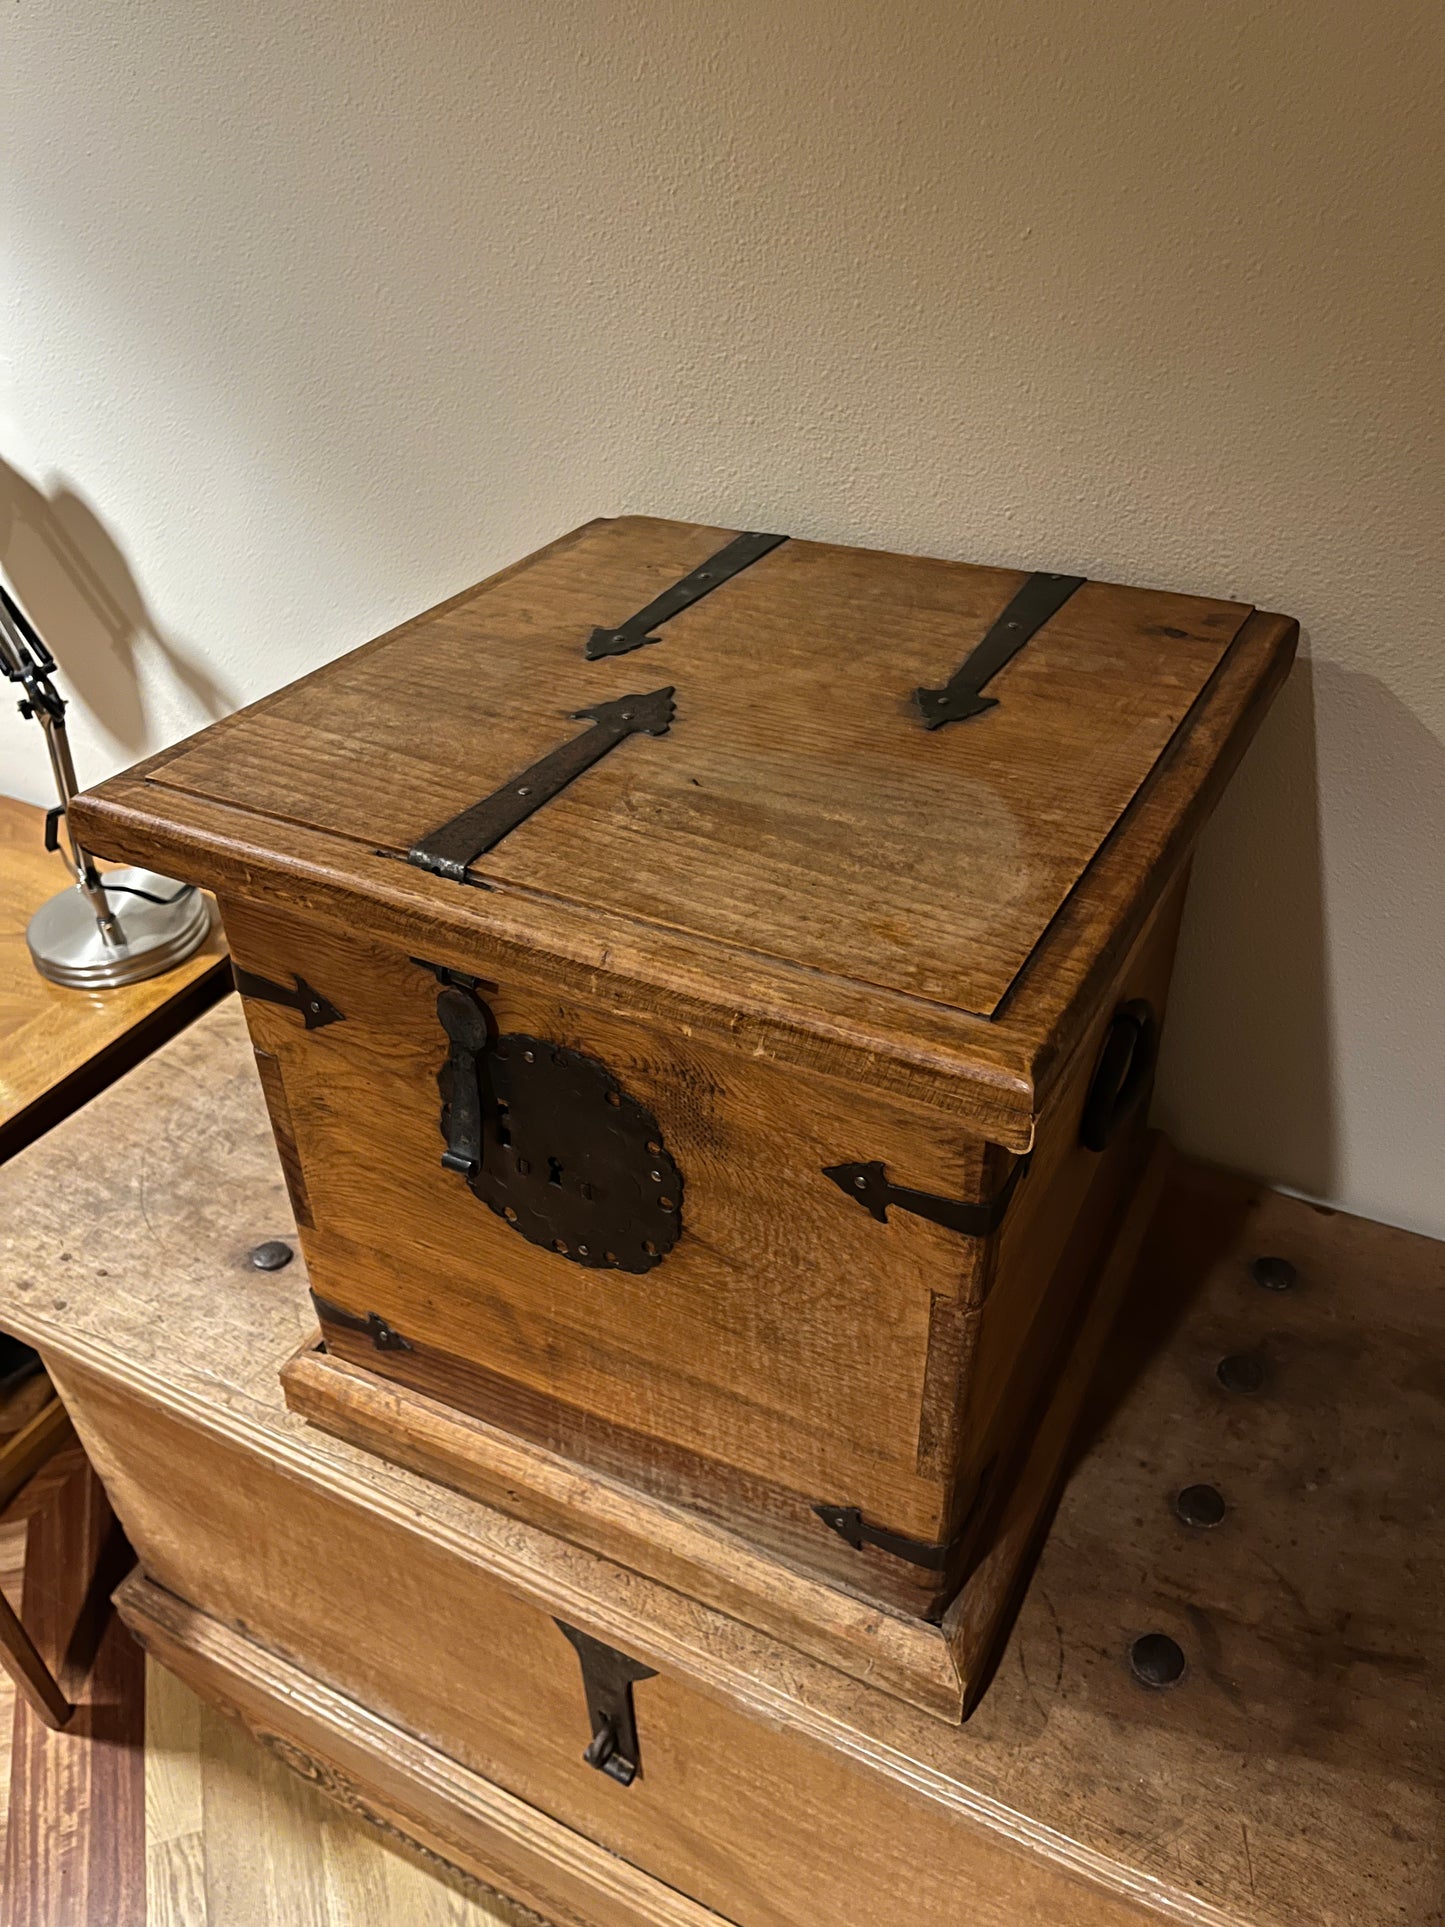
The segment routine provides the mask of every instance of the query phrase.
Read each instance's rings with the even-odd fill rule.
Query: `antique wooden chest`
[[[152,863],[216,891],[307,1259],[325,1349],[295,1362],[293,1400],[315,1420],[592,1545],[625,1546],[629,1563],[955,1718],[970,1695],[1054,1473],[1110,1303],[1110,1276],[1146,1159],[1145,1115],[1191,843],[1290,662],[1297,625],[1239,604],[640,518],[600,521],[87,795],[75,829],[99,854]]]

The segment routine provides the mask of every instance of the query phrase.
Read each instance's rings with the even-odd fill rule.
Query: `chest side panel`
[[[675,1246],[646,1272],[590,1268],[528,1241],[443,1166],[437,1072],[449,1053],[433,973],[405,958],[248,905],[226,905],[226,924],[239,964],[271,981],[301,977],[345,1010],[345,1019],[308,1032],[291,1009],[248,998],[253,1041],[279,1063],[312,1223],[302,1231],[316,1291],[356,1314],[378,1313],[417,1346],[418,1359],[364,1347],[366,1363],[406,1379],[425,1350],[475,1368],[462,1386],[421,1385],[509,1423],[570,1425],[555,1446],[579,1457],[627,1441],[643,1480],[693,1456],[813,1501],[857,1504],[911,1537],[936,1538],[946,1509],[947,1473],[926,1449],[929,1361],[942,1303],[966,1303],[981,1245],[905,1212],[880,1227],[823,1172],[826,1165],[877,1158],[917,1187],[956,1199],[977,1192],[982,1152],[935,1114],[706,1046],[646,1024],[563,1004],[514,984],[480,990],[501,1031],[550,1040],[598,1062],[653,1115],[682,1178],[682,1228]]]
[[[958,1439],[964,1472],[994,1463],[1007,1484],[1009,1462],[1028,1435],[1034,1403],[1062,1367],[1080,1312],[1095,1284],[1098,1256],[1112,1234],[1137,1165],[1137,1144],[1148,1123],[1149,1091],[1147,1084],[1101,1150],[1083,1142],[1085,1108],[1096,1085],[1105,1037],[1117,1011],[1143,1002],[1153,1015],[1155,1048],[1165,1014],[1188,871],[1177,879],[1116,972],[1085,1037],[1040,1124],[1029,1175],[990,1252]]]

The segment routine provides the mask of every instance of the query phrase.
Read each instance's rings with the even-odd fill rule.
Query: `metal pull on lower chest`
[[[558,1619],[556,1623],[578,1654],[593,1737],[583,1754],[585,1762],[627,1787],[640,1773],[640,1755],[632,1692],[633,1683],[656,1676],[656,1670],[621,1653],[600,1640]]]

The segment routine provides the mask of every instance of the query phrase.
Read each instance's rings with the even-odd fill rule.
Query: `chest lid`
[[[585,919],[656,934],[680,968],[739,993],[761,972],[815,973],[861,997],[903,998],[986,1023],[996,1018],[1068,899],[1181,733],[1196,720],[1252,610],[1236,603],[632,517],[591,523],[502,574],[196,736],[144,770],[148,815],[196,822],[214,804],[253,851],[285,847],[289,860],[381,893],[402,883],[386,862],[407,863],[412,900],[496,928],[526,899],[530,943],[580,957]]]

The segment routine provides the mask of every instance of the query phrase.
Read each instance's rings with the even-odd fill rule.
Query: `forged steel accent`
[[[986,1236],[998,1228],[1028,1165],[1028,1155],[1017,1159],[1004,1184],[992,1199],[982,1202],[961,1202],[889,1182],[882,1161],[845,1163],[823,1168],[823,1173],[881,1223],[886,1223],[888,1206],[904,1210],[967,1236]]]
[[[242,996],[294,1009],[301,1013],[306,1030],[318,1029],[335,1022],[344,1021],[344,1013],[299,976],[294,976],[292,989],[233,965],[232,970],[237,991]]]
[[[1292,1290],[1299,1280],[1296,1266],[1286,1258],[1272,1255],[1264,1255],[1253,1260],[1249,1268],[1252,1279],[1261,1288],[1276,1292]]]
[[[1175,1512],[1182,1523],[1198,1529],[1210,1529],[1221,1523],[1226,1513],[1225,1501],[1217,1488],[1207,1483],[1186,1486],[1176,1495]]]
[[[407,854],[406,861],[418,867],[466,883],[470,864],[496,844],[623,740],[637,733],[665,735],[675,717],[672,686],[642,694],[628,695],[571,713],[574,720],[593,720],[594,727],[562,744],[488,796],[422,837]]]
[[[662,639],[647,632],[682,612],[788,539],[783,535],[751,532],[743,533],[615,629],[594,628],[586,646],[586,656],[592,660],[623,654]]]
[[[530,1242],[586,1267],[643,1273],[660,1262],[681,1235],[683,1179],[652,1113],[624,1091],[605,1065],[579,1052],[523,1033],[497,1034],[493,1016],[479,996],[452,983],[438,992],[437,1011],[452,1048],[438,1076],[445,1167],[464,1176],[475,1195]]]
[[[1268,1375],[1264,1360],[1260,1354],[1253,1352],[1242,1352],[1229,1355],[1220,1360],[1216,1368],[1216,1375],[1220,1383],[1230,1392],[1247,1396],[1257,1395],[1264,1389]]]
[[[950,680],[943,688],[917,688],[913,694],[923,725],[932,731],[943,725],[981,715],[997,705],[997,699],[982,695],[981,691],[1085,582],[1086,578],[1050,573],[1035,573],[1026,582]]]
[[[1158,1053],[1159,1025],[1151,1004],[1137,998],[1121,1005],[1110,1021],[1086,1098],[1080,1122],[1080,1141],[1088,1150],[1103,1151],[1148,1090]]]
[[[1131,1670],[1142,1684],[1157,1689],[1174,1685],[1184,1676],[1186,1665],[1184,1653],[1176,1641],[1163,1633],[1151,1633],[1140,1637],[1133,1642],[1130,1653]]]
[[[944,1570],[953,1542],[933,1544],[918,1541],[867,1523],[857,1507],[817,1504],[812,1509],[822,1521],[855,1549],[871,1546],[930,1571]]]
[[[437,1014],[452,1044],[448,1065],[448,1097],[443,1114],[447,1148],[440,1160],[445,1168],[459,1173],[470,1181],[478,1175],[482,1158],[481,1082],[476,1059],[489,1048],[493,1029],[488,1008],[474,995],[456,985],[443,988],[437,997]]]
[[[376,1312],[370,1312],[363,1316],[346,1311],[312,1290],[310,1296],[319,1320],[368,1336],[379,1351],[409,1351],[413,1349],[412,1344]]]
[[[585,1762],[625,1786],[631,1786],[641,1769],[632,1687],[636,1682],[657,1676],[656,1670],[623,1654],[606,1643],[556,1618],[554,1622],[578,1654],[593,1737],[583,1754]]]
[[[282,1239],[265,1240],[249,1252],[249,1262],[253,1268],[267,1272],[272,1272],[283,1268],[292,1261],[294,1254],[293,1247]]]

